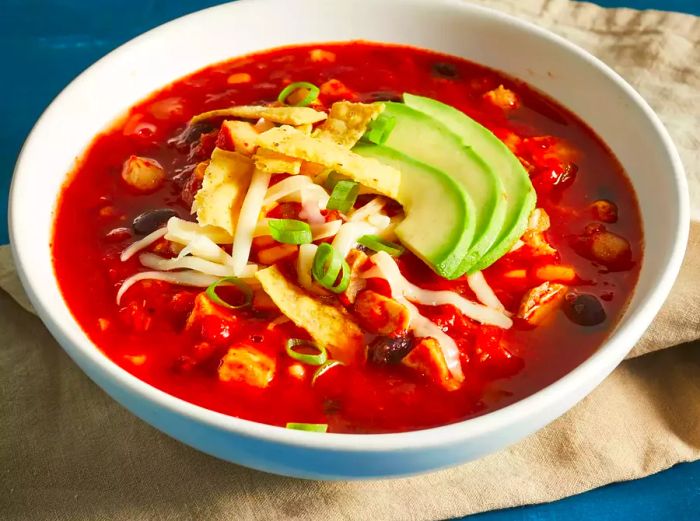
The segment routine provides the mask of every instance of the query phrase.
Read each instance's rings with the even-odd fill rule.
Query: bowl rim
[[[479,437],[520,422],[555,405],[563,391],[570,393],[591,387],[590,382],[600,383],[616,366],[639,339],[663,304],[678,274],[686,247],[689,230],[689,202],[687,182],[680,157],[664,125],[643,98],[626,81],[603,62],[575,44],[552,32],[527,21],[494,9],[457,0],[437,0],[443,5],[465,13],[472,12],[518,29],[570,52],[600,71],[608,81],[615,83],[648,119],[673,168],[669,181],[675,183],[674,189],[678,197],[676,217],[680,225],[673,232],[673,247],[666,267],[635,315],[627,317],[626,323],[617,325],[598,350],[575,368],[547,386],[524,398],[504,407],[473,418],[442,426],[406,432],[378,434],[350,434],[328,433],[324,436],[251,421],[210,410],[171,395],[137,378],[111,360],[85,334],[76,320],[75,325],[84,337],[70,333],[52,315],[52,306],[67,306],[65,301],[51,302],[36,290],[32,282],[31,261],[25,252],[24,240],[18,229],[18,209],[22,203],[15,198],[19,180],[25,173],[26,155],[38,131],[60,106],[67,93],[95,70],[107,66],[115,56],[128,52],[156,33],[173,30],[186,19],[209,16],[220,9],[235,9],[239,5],[253,4],[253,0],[239,0],[233,4],[223,4],[188,14],[156,27],[126,42],[94,63],[69,83],[44,111],[30,132],[18,156],[11,183],[8,216],[12,254],[21,281],[37,313],[54,337],[64,339],[61,345],[75,361],[75,353],[87,357],[113,385],[123,388],[156,406],[210,427],[237,435],[294,447],[342,452],[406,451],[448,445]],[[390,0],[403,5],[435,4],[436,0]],[[255,0],[259,4],[273,4],[284,0]],[[54,271],[51,278],[57,283]]]

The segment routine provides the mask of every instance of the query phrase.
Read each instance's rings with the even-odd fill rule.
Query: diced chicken
[[[148,192],[153,191],[160,187],[165,179],[165,172],[162,166],[156,160],[148,158],[132,155],[124,163],[121,174],[123,180],[132,188],[141,192]]]
[[[255,128],[251,123],[237,120],[228,120],[223,122],[221,128],[221,132],[225,135],[227,140],[232,144],[235,151],[250,157],[255,151],[257,147],[256,141],[258,134]]]
[[[460,382],[453,377],[450,372],[439,344],[436,340],[430,337],[423,337],[417,344],[408,355],[403,358],[402,363],[418,372],[446,390],[455,390],[460,386]]]
[[[187,319],[185,327],[186,332],[202,326],[201,325],[205,317],[212,316],[216,317],[225,322],[233,324],[236,322],[236,317],[228,311],[212,302],[208,297],[204,291],[197,295],[194,302],[194,306]]]
[[[254,387],[265,388],[270,384],[274,377],[276,366],[276,361],[271,357],[248,345],[239,345],[241,346],[231,347],[221,360],[218,370],[218,376],[220,380],[226,382],[235,381],[245,383]]]
[[[546,239],[545,233],[550,227],[550,218],[544,209],[540,208],[536,208],[529,217],[528,226],[521,240],[534,250],[535,255],[554,255],[558,251],[550,245]]]
[[[554,317],[554,313],[561,304],[566,294],[567,286],[557,283],[545,282],[530,290],[523,298],[518,311],[517,316],[527,321],[530,325],[537,326],[543,324]]]
[[[263,288],[283,313],[298,326],[306,330],[317,344],[325,346],[333,358],[347,364],[360,363],[364,348],[364,337],[360,328],[347,311],[341,305],[326,303],[311,295],[288,280],[275,265],[256,272],[256,277],[261,283]]]
[[[288,368],[288,372],[291,377],[301,380],[303,380],[306,374],[306,370],[303,364],[299,363],[293,363]]]
[[[360,275],[369,258],[364,252],[356,249],[352,249],[346,258],[346,260],[350,269],[350,281],[344,293],[345,296],[350,303],[354,303],[358,293],[364,289],[366,285],[366,279]]]
[[[370,290],[364,290],[358,294],[353,307],[355,314],[359,319],[362,326],[369,332],[385,336],[396,336],[405,335],[410,322],[410,312],[406,307],[397,301]]]
[[[520,101],[517,95],[511,90],[506,88],[502,85],[500,85],[495,89],[489,91],[484,94],[484,98],[490,101],[494,105],[504,110],[511,110],[519,107]]]

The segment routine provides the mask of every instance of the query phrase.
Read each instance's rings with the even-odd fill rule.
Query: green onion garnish
[[[337,250],[327,243],[323,243],[318,246],[312,265],[312,275],[315,280],[325,288],[335,293],[342,293],[348,286],[350,279],[350,269],[346,261]],[[340,282],[336,282],[340,275]]]
[[[293,338],[286,341],[286,353],[292,358],[308,365],[320,366],[327,362],[327,352],[324,346],[319,346],[312,342],[304,339]],[[314,354],[301,353],[295,349],[300,346],[310,348],[318,352]]]
[[[327,205],[327,209],[332,210],[338,210],[344,213],[350,210],[353,206],[359,193],[359,185],[357,182],[344,180],[341,180],[336,183],[334,187]]]
[[[294,82],[283,89],[278,96],[277,100],[284,105],[290,105],[285,100],[296,90],[302,88],[306,89],[310,92],[299,102],[291,105],[291,106],[302,107],[308,106],[316,100],[320,92],[319,88],[313,84],[308,82]]]
[[[383,145],[388,140],[389,136],[396,124],[396,118],[389,116],[380,116],[375,121],[370,124],[369,130],[365,133],[364,137],[369,141],[376,144]]]
[[[345,365],[343,363],[337,360],[328,360],[315,371],[312,377],[311,384],[314,385],[317,379],[324,374],[333,367]]]
[[[206,289],[206,294],[209,299],[217,305],[231,309],[238,309],[250,306],[253,299],[253,293],[251,288],[243,281],[235,277],[224,277],[213,283]],[[223,300],[216,292],[216,288],[221,285],[232,285],[237,287],[244,297],[242,304],[233,305]]]
[[[271,236],[278,242],[289,244],[307,244],[312,242],[312,233],[309,224],[302,221],[291,219],[269,219],[268,224]]]
[[[375,235],[364,235],[357,240],[359,244],[378,252],[381,251],[385,252],[392,256],[398,257],[406,250],[402,245],[385,240]]]
[[[323,184],[327,190],[332,191],[335,187],[338,182],[342,180],[349,180],[348,176],[344,176],[335,171],[331,171],[326,178]]]
[[[326,424],[297,423],[291,422],[286,424],[286,428],[289,429],[305,431],[314,432],[320,432],[325,433],[328,429],[328,425]]]

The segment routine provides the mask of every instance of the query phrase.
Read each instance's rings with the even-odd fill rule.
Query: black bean
[[[172,138],[168,140],[168,144],[179,150],[186,149],[190,145],[198,141],[201,135],[210,132],[216,128],[210,121],[201,121],[194,124],[189,124],[180,132]]]
[[[434,76],[451,79],[454,79],[458,77],[458,72],[456,67],[454,64],[443,62],[435,62],[432,66],[432,72]]]
[[[606,320],[606,313],[600,301],[594,295],[569,293],[566,297],[563,307],[563,311],[570,320],[575,323],[584,326],[592,326],[600,324]]]
[[[407,336],[393,337],[388,337],[382,336],[375,339],[368,347],[368,360],[373,363],[380,365],[393,364],[398,364],[410,352],[413,347],[412,339]]]
[[[177,212],[168,208],[163,208],[146,211],[134,218],[132,225],[134,232],[141,235],[146,235],[151,233],[159,228],[169,219],[174,216],[177,216]]]

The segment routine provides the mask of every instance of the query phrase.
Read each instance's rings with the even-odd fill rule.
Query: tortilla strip
[[[247,106],[236,106],[228,108],[215,110],[203,113],[195,116],[190,120],[189,125],[194,124],[209,119],[219,117],[229,117],[245,119],[256,119],[263,118],[268,121],[280,124],[291,125],[295,126],[316,123],[327,118],[327,114],[321,111],[317,111],[308,107],[297,107]]]
[[[302,160],[287,156],[271,150],[263,148],[259,148],[253,157],[257,168],[263,171],[273,174],[288,173],[286,174],[296,175],[300,173]]]
[[[354,153],[342,146],[329,140],[316,138],[306,135],[290,126],[282,126],[268,130],[258,136],[258,145],[281,153],[290,156],[321,164],[351,178],[367,188],[387,196],[393,199],[397,199],[401,178],[400,171],[390,166],[383,164],[372,158],[366,158]]]
[[[384,105],[380,103],[367,104],[344,101],[339,101],[332,105],[328,118],[313,134],[314,137],[330,140],[347,148],[352,148],[360,139],[365,132],[369,124],[378,117],[384,109]]]
[[[205,171],[201,189],[195,194],[195,202],[197,210],[197,219],[200,225],[204,226],[209,225],[221,228],[230,234],[233,234],[243,199],[249,186],[254,164],[250,158],[239,153],[216,148],[212,153],[211,160]]]
[[[306,330],[317,344],[326,347],[332,358],[340,361],[345,364],[358,363],[362,362],[364,341],[363,334],[360,328],[347,311],[340,305],[326,304],[319,299],[311,296],[305,291],[288,280],[275,265],[257,272],[256,276],[265,291],[284,314],[298,326]]]

